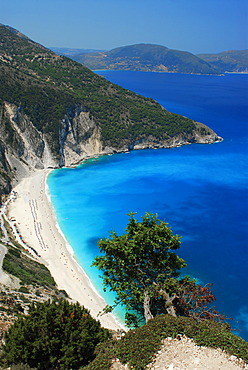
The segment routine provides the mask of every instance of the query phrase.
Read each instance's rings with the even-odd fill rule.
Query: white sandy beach
[[[12,223],[15,223],[23,240],[40,255],[40,261],[45,263],[55,280],[59,289],[64,289],[72,299],[77,301],[89,309],[92,316],[98,319],[104,327],[116,330],[125,328],[118,321],[113,314],[106,314],[102,316],[97,316],[99,312],[104,308],[106,304],[102,297],[96,292],[89,279],[74,258],[71,250],[58,227],[53,209],[46,192],[46,180],[49,170],[41,170],[24,179],[15,187],[16,199],[10,203],[8,210],[9,219],[13,219]]]

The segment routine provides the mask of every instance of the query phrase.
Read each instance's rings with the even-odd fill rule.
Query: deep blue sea
[[[186,260],[188,265],[183,272],[197,278],[202,284],[213,283],[213,291],[216,297],[216,308],[235,320],[231,325],[241,330],[236,333],[248,341],[248,180],[248,168],[247,164],[248,144],[248,75],[232,74],[221,76],[209,76],[120,71],[97,71],[105,78],[128,89],[157,100],[167,109],[206,124],[212,128],[223,138],[223,142],[210,145],[195,144],[173,149],[145,150],[103,157],[89,161],[75,169],[62,169],[53,171],[48,180],[49,189],[60,227],[71,245],[79,262],[101,293],[101,280],[98,271],[90,267],[93,258],[98,253],[97,242],[99,238],[108,236],[112,229],[122,234],[128,220],[127,213],[131,211],[138,212],[138,217],[147,212],[156,213],[172,227],[173,232],[182,236],[182,247],[177,253]],[[111,301],[109,294],[104,298]]]

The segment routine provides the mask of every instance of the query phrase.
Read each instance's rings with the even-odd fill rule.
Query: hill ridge
[[[227,72],[248,73],[248,50],[230,50],[214,54],[210,53],[193,54],[189,52],[175,49],[171,49],[163,45],[147,43],[140,43],[138,44],[128,45],[114,48],[108,51],[102,51],[92,50],[92,52],[87,51],[69,52],[64,48],[60,48],[60,54],[65,55],[93,70],[103,69],[116,70],[133,70],[140,71],[163,72],[206,74],[223,74]],[[158,63],[155,49],[161,51],[161,56],[164,52],[171,53],[171,57],[174,63],[168,62],[162,60]],[[145,48],[150,49],[151,53],[149,62],[143,57],[142,52]],[[127,55],[130,49],[136,49],[136,55]],[[56,48],[51,48],[55,50]]]
[[[71,58],[81,63],[91,69],[133,70],[159,72],[195,73],[196,74],[220,74],[219,70],[203,60],[189,52],[174,49],[170,49],[162,45],[139,43],[140,44],[129,45],[112,49],[112,50],[105,52],[81,54],[71,55]]]

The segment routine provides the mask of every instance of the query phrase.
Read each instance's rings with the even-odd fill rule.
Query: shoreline
[[[71,299],[78,302],[90,311],[90,314],[95,318],[100,321],[102,326],[114,330],[125,330],[124,325],[120,323],[116,317],[111,313],[97,316],[100,311],[106,306],[106,303],[96,290],[91,281],[74,257],[73,249],[66,240],[58,224],[54,210],[51,201],[46,180],[51,170],[37,170],[17,184],[13,190],[16,196],[8,205],[8,220],[12,229],[18,228],[18,233],[13,233],[20,243],[33,254],[37,253],[39,262],[44,263],[49,270],[57,285],[58,289],[65,290]]]

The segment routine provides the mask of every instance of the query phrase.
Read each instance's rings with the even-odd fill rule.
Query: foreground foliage
[[[130,368],[137,370],[143,370],[151,361],[153,356],[160,349],[162,340],[168,337],[176,338],[178,334],[184,335],[194,340],[197,345],[215,348],[220,348],[232,355],[234,355],[248,363],[248,343],[239,337],[231,333],[229,325],[212,321],[206,320],[199,322],[191,318],[183,317],[179,317],[175,318],[170,315],[160,315],[149,321],[145,326],[129,331],[121,340],[117,341],[110,340],[102,345],[102,344],[97,347],[95,360],[86,367],[85,370],[106,370],[110,369],[111,360],[118,357],[123,364],[129,363]]]
[[[31,305],[28,316],[18,319],[5,335],[5,342],[4,351],[7,362],[11,364],[25,363],[40,370],[57,369],[67,370],[71,368],[75,370],[93,360],[95,347],[100,342],[109,338],[109,331],[101,327],[100,323],[91,317],[88,310],[78,304],[71,304],[67,301],[62,299],[58,301],[39,303]]]

